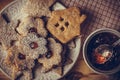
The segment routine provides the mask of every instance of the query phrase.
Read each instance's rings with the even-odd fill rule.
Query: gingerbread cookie
[[[53,11],[49,20],[48,19],[47,28],[53,36],[54,36],[60,41],[63,43],[66,43],[75,37],[79,35],[80,35],[80,24],[84,21],[86,17],[85,15],[81,15],[79,10],[80,9],[76,7],[72,7],[67,9],[61,10]]]
[[[37,35],[32,33],[29,33],[27,36],[21,37],[19,41],[18,41],[16,45],[19,46],[20,50],[22,50],[24,55],[27,55],[25,56],[31,59],[36,59],[40,56],[38,55],[42,55],[46,53],[47,51],[46,45],[47,43],[46,39],[42,37],[37,37]]]
[[[40,36],[45,37],[47,36],[47,31],[44,27],[44,23],[42,19],[38,18],[28,17],[26,17],[22,19],[19,25],[16,30],[19,31],[17,32],[23,36],[25,36],[29,33],[33,33],[33,32],[40,35]]]
[[[45,72],[46,72],[52,69],[54,65],[59,65],[61,63],[61,59],[62,45],[61,44],[56,42],[53,38],[52,38],[47,39],[49,40],[49,44],[50,52],[49,52],[43,57],[38,59],[39,63],[42,63],[43,65],[42,69],[44,73]]]
[[[41,17],[42,16],[49,16],[51,12],[50,13],[49,7],[56,1],[54,0],[27,0],[27,1],[26,5],[22,8],[22,12],[29,16]]]

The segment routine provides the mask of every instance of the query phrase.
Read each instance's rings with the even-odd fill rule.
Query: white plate
[[[75,39],[75,41],[76,47],[72,50],[70,52],[70,57],[73,61],[71,64],[67,65],[65,65],[63,75],[61,76],[56,73],[52,71],[51,71],[47,73],[40,73],[38,69],[36,72],[37,74],[34,80],[55,80],[59,79],[68,73],[74,65],[77,60],[77,58],[78,58],[81,46],[81,38],[79,37]],[[0,13],[1,14],[7,14],[8,18],[9,16],[10,21],[14,21],[18,20],[22,18],[24,13],[23,14],[20,10],[26,2],[25,0],[17,0],[13,2],[6,6]],[[9,67],[4,65],[2,62],[2,61],[5,57],[5,54],[1,53],[0,54],[0,66],[1,70],[4,74],[10,78],[11,78],[10,74],[11,76],[11,68],[9,68]],[[0,24],[2,24],[1,22]]]

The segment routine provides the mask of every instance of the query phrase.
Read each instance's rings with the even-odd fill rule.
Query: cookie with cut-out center
[[[27,55],[25,56],[31,59],[36,59],[40,56],[38,55],[42,55],[46,53],[47,51],[47,46],[46,48],[47,43],[47,40],[43,37],[38,37],[36,34],[31,33],[27,34],[27,36],[21,37],[19,40],[16,45],[19,46],[19,49],[22,50],[24,55]]]
[[[60,64],[62,59],[61,59],[62,45],[61,44],[56,42],[53,38],[50,38],[48,39],[49,43],[50,52],[46,53],[46,55],[41,58],[38,59],[38,62],[43,64],[42,71],[45,72],[46,72],[52,69],[54,65],[55,66]]]
[[[47,30],[45,29],[43,20],[39,18],[30,17],[26,17],[22,19],[19,25],[16,29],[20,35],[21,34],[23,36],[27,36],[28,33],[34,33],[38,34],[43,37],[46,37],[47,35]]]
[[[72,7],[67,9],[61,10],[53,11],[49,20],[48,19],[47,28],[51,34],[57,38],[57,39],[63,43],[66,43],[75,37],[79,35],[80,35],[80,24],[84,21],[86,17],[85,15],[81,15],[79,10],[80,9],[76,7]]]

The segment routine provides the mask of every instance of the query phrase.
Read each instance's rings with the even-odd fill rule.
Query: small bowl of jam
[[[120,39],[120,32],[117,31],[112,29],[106,28],[102,28],[104,29],[99,29],[91,33],[87,38],[84,43],[83,48],[83,56],[85,61],[89,68],[93,70],[94,72],[104,74],[113,74],[119,71],[120,71],[120,44],[118,44],[118,45],[114,47],[112,55],[111,55],[106,52],[104,55],[96,54],[96,48],[98,48],[98,46],[106,44],[108,45],[112,45],[115,42]],[[110,59],[106,61],[106,58],[109,57],[110,55]],[[104,50],[104,47],[101,48]],[[103,57],[106,56],[108,57]]]

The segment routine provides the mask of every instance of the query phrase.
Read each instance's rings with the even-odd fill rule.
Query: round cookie
[[[47,30],[45,29],[43,20],[39,18],[27,17],[26,17],[22,19],[19,25],[16,30],[19,31],[17,32],[23,36],[25,36],[29,33],[34,33],[38,34],[43,37],[46,37],[47,35]]]

